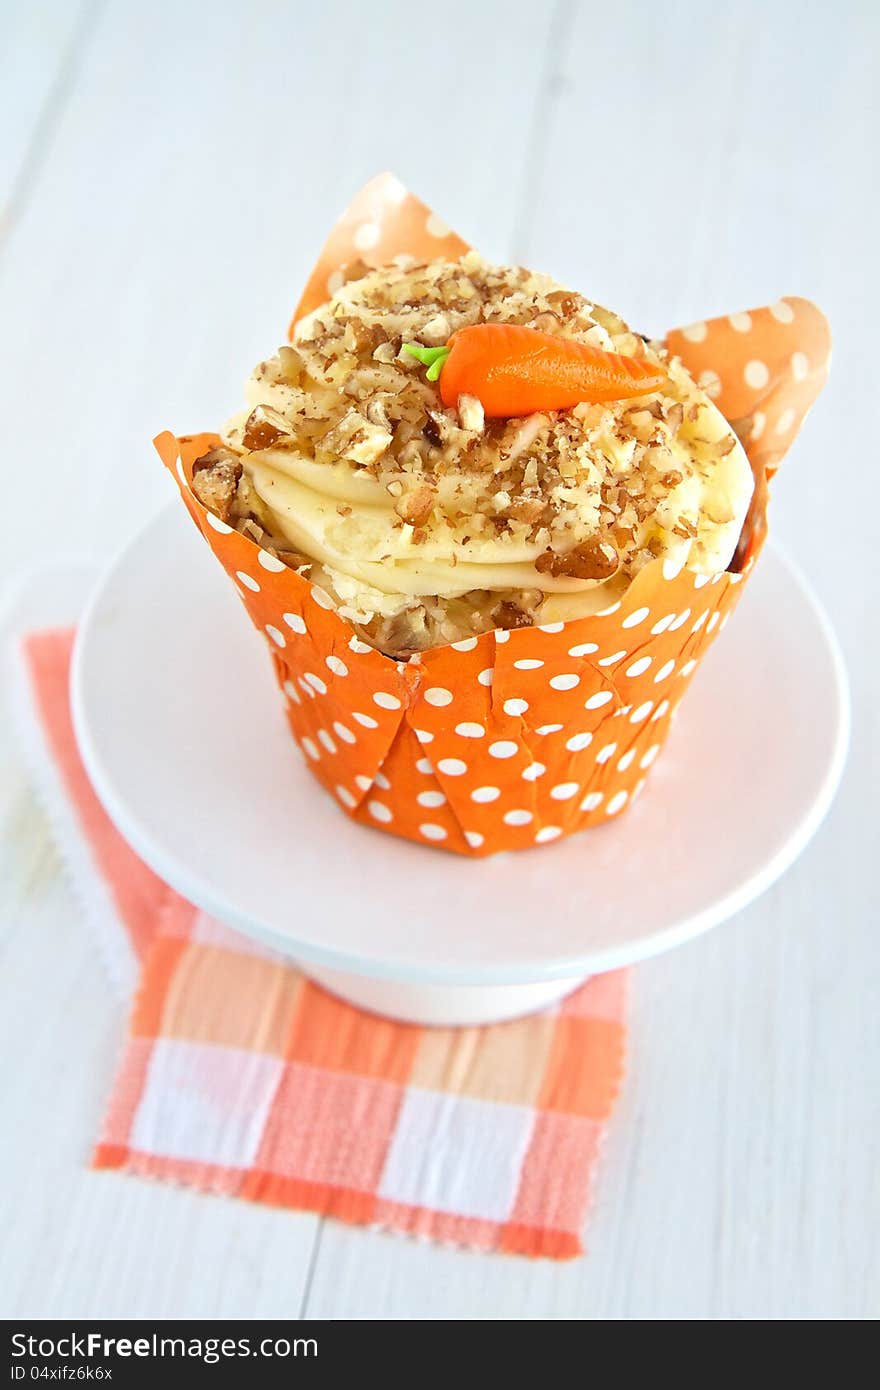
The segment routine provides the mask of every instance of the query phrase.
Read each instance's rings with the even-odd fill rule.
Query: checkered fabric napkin
[[[580,1238],[603,1134],[621,1082],[624,1045],[625,973],[600,975],[550,1012],[490,1027],[451,1029],[396,1024],[356,1010],[311,983],[285,960],[204,915],[156,878],[125,844],[99,806],[78,756],[68,709],[68,676],[73,630],[31,632],[22,645],[31,729],[25,733],[45,800],[90,918],[102,932],[104,953],[122,987],[140,974],[123,1054],[93,1161],[95,1167],[117,1169],[473,1248],[563,1258],[582,1253]]]

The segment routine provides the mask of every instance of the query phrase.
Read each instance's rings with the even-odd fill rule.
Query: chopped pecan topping
[[[194,461],[192,488],[205,507],[226,523],[230,520],[242,471],[241,460],[233,451],[219,446]]]
[[[291,426],[282,414],[268,406],[258,405],[250,414],[244,426],[243,441],[245,447],[252,451],[269,448],[282,438],[291,436],[293,432]]]
[[[618,569],[619,557],[613,545],[606,541],[593,539],[563,554],[548,550],[536,560],[535,566],[539,573],[545,573],[555,577],[568,577],[586,580],[603,580],[612,576]]]
[[[404,493],[395,504],[395,512],[406,523],[416,528],[423,526],[430,516],[434,506],[436,495],[435,489],[428,485],[423,485],[414,492]]]

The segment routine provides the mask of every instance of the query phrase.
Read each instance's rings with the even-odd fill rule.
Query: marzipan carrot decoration
[[[466,327],[454,333],[445,346],[431,348],[408,342],[402,350],[428,366],[427,379],[438,382],[444,406],[455,406],[461,394],[479,399],[488,418],[522,417],[540,411],[569,409],[582,402],[601,402],[645,395],[657,390],[667,378],[665,372],[650,362],[611,352],[525,326],[487,323]]]

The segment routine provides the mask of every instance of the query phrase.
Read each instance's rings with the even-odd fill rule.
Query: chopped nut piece
[[[546,552],[537,559],[535,566],[539,573],[546,573],[556,577],[562,576],[588,580],[605,580],[617,571],[619,564],[618,553],[608,541],[591,540],[564,554],[559,554],[551,550]]]
[[[242,475],[242,467],[239,457],[229,449],[219,447],[195,460],[193,467],[192,489],[205,507],[225,522],[229,521],[235,500],[239,481]]]
[[[424,525],[430,516],[434,506],[436,495],[435,491],[432,487],[425,485],[420,487],[414,492],[404,494],[397,501],[394,509],[404,522],[414,527],[420,527]]]
[[[491,614],[494,625],[502,629],[515,629],[532,626],[534,621],[533,616],[527,612],[516,603],[510,600],[504,600],[493,609]]]
[[[245,424],[243,438],[244,447],[252,451],[268,448],[284,437],[290,437],[293,432],[290,424],[281,413],[267,406],[258,405],[251,413]]]
[[[460,423],[463,429],[480,433],[484,430],[485,418],[483,405],[476,397],[465,394],[459,396],[457,404]]]

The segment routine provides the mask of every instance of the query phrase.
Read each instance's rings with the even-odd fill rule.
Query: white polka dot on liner
[[[378,728],[378,723],[375,719],[368,715],[356,711],[352,713],[352,718],[363,727],[369,729],[374,729]]]
[[[569,800],[577,794],[580,788],[578,783],[570,781],[558,784],[552,787],[550,791],[550,795],[554,800],[561,801]]]
[[[564,623],[560,622],[551,622],[553,623],[539,624],[539,630],[549,634],[554,634],[562,631],[564,627]]]
[[[316,692],[304,677],[301,676],[297,678],[301,690],[312,699],[316,699]]]
[[[671,675],[675,668],[675,663],[674,659],[669,659],[656,673],[653,679],[655,684],[660,683]]]
[[[439,761],[437,765],[438,771],[447,776],[453,777],[463,775],[468,771],[467,764],[462,760],[454,758],[444,758]]]
[[[260,592],[260,583],[242,570],[237,570],[236,575],[241,584],[252,592]]]
[[[522,772],[522,778],[527,781],[532,782],[536,780],[546,773],[546,766],[542,763],[538,761],[534,761],[525,768]]]
[[[335,721],[333,725],[334,731],[340,739],[342,741],[350,745],[355,744],[357,740],[355,734],[343,724],[339,721]]]
[[[488,751],[492,757],[499,759],[506,759],[515,756],[518,750],[517,744],[511,741],[505,740],[499,740],[491,744]]]
[[[337,785],[335,791],[338,798],[344,805],[352,809],[357,805],[357,801],[353,794],[348,789],[341,785]]]
[[[630,749],[620,759],[617,764],[618,770],[622,772],[626,771],[633,761],[635,757],[635,749]]]
[[[707,609],[702,612],[694,623],[691,628],[692,633],[699,631],[706,622],[709,615],[709,610]]]
[[[366,655],[373,649],[368,645],[355,636],[350,639],[348,645],[350,650],[354,653],[360,655]]]
[[[283,685],[283,689],[287,696],[294,704],[299,705],[301,704],[301,699],[294,685],[290,680],[286,680]]]
[[[565,673],[554,676],[550,679],[549,684],[552,689],[559,691],[568,691],[577,687],[580,683],[580,676],[574,673]]]
[[[671,625],[670,623],[669,631],[672,632],[679,630],[691,615],[692,610],[688,607],[683,610],[675,619]]]
[[[480,684],[485,687],[491,687],[493,683],[494,673],[493,668],[486,668],[478,673],[477,679]]]
[[[582,751],[592,743],[593,739],[593,735],[589,730],[572,735],[566,742],[566,747],[569,751],[574,752]]]
[[[670,702],[664,699],[659,704],[651,717],[651,722],[658,722],[666,714],[670,707]]]
[[[659,620],[652,626],[651,631],[652,635],[660,635],[669,627],[676,617],[676,613],[669,613]]]
[[[649,616],[650,610],[647,606],[643,606],[634,610],[624,618],[621,624],[623,628],[629,629],[639,625]]]
[[[536,733],[541,736],[547,736],[560,731],[564,726],[561,724],[551,724],[553,723],[543,725],[537,728]]]
[[[375,773],[374,778],[374,785],[383,790],[390,790],[391,784],[386,774],[385,774],[380,770]]]
[[[539,844],[547,843],[559,838],[562,834],[562,828],[554,826],[545,826],[535,835],[535,842]]]
[[[653,763],[661,750],[661,745],[655,744],[650,747],[640,760],[639,766],[643,769],[648,769]]]
[[[598,660],[597,664],[604,667],[610,666],[615,664],[627,657],[628,651],[624,649],[615,652],[605,657]]]
[[[333,654],[325,658],[325,664],[332,673],[340,677],[345,677],[349,674],[347,665],[338,657]]]
[[[791,368],[794,379],[799,382],[804,380],[807,376],[809,372],[809,360],[805,353],[798,351],[793,354],[791,360]]]
[[[419,831],[422,836],[428,840],[436,842],[447,839],[447,832],[445,828],[439,825],[432,823],[424,823],[419,826]]]
[[[710,583],[711,576],[707,574],[697,574],[694,579],[694,588],[698,590],[704,587]]]
[[[426,690],[424,694],[425,700],[431,705],[435,707],[443,707],[449,705],[453,700],[453,694],[449,690],[442,687],[431,687]]]
[[[206,518],[209,525],[218,533],[222,535],[232,534],[233,528],[210,512],[206,512]]]
[[[430,236],[439,239],[447,238],[450,234],[450,230],[446,223],[435,213],[432,212],[426,220],[426,230]]]
[[[769,312],[778,322],[789,324],[794,320],[795,315],[792,306],[782,299],[770,307]]]
[[[617,742],[612,742],[601,748],[596,754],[596,763],[603,764],[609,761],[613,756],[617,749]]]
[[[337,746],[329,733],[325,729],[318,730],[318,739],[329,753],[336,754],[337,750]]]
[[[487,785],[475,789],[471,794],[471,799],[478,804],[487,804],[493,802],[499,798],[501,794],[500,789],[496,787]]]
[[[606,805],[606,815],[611,816],[622,810],[628,799],[628,793],[625,791],[620,791],[613,796]]]
[[[598,644],[591,642],[586,642],[574,646],[570,648],[568,654],[573,657],[577,658],[592,654],[598,651]]]
[[[751,359],[746,365],[743,373],[746,384],[751,388],[757,390],[764,388],[769,380],[769,370],[764,362],[759,359]]]
[[[477,739],[485,736],[486,731],[484,726],[475,722],[464,721],[455,726],[455,733],[461,737],[472,739]]]
[[[477,637],[470,637],[451,643],[452,648],[457,651],[466,652],[474,649],[477,644]]]
[[[415,765],[418,772],[424,775],[433,775],[433,766],[428,758],[419,758]]]
[[[401,702],[399,698],[386,692],[381,691],[374,693],[373,698],[374,703],[381,708],[388,710],[396,710],[401,708]]]
[[[697,343],[704,341],[707,335],[707,325],[705,321],[697,321],[685,327],[681,331],[683,336],[687,341]]]
[[[318,606],[327,611],[335,611],[335,606],[334,602],[324,590],[314,585],[311,590],[311,597]]]
[[[500,644],[504,644],[508,642],[510,638],[510,631],[503,629],[496,629],[494,632],[495,641]]]
[[[291,630],[299,635],[305,635],[307,631],[306,623],[300,615],[295,613],[284,613],[282,616],[284,622]]]
[[[610,702],[613,697],[610,691],[600,691],[589,697],[585,704],[585,708],[591,710],[600,708]]]
[[[358,774],[355,778],[355,782],[359,789],[363,791],[366,791],[370,789],[372,785],[372,779],[366,775]]]
[[[355,231],[352,238],[355,248],[361,251],[369,251],[377,245],[381,234],[379,226],[373,222],[363,222]]]
[[[544,664],[543,660],[537,659],[520,659],[513,662],[514,667],[519,670],[535,670],[541,668]]]
[[[503,708],[505,713],[513,717],[517,717],[525,713],[529,707],[529,703],[523,699],[515,698],[511,698],[504,701]]]
[[[789,432],[793,427],[796,421],[797,417],[796,411],[792,408],[788,407],[780,413],[775,426],[775,430],[776,434],[783,435]]]
[[[315,744],[309,737],[302,738],[302,747],[310,758],[315,761],[319,760],[320,756],[319,750]]]
[[[631,664],[626,670],[626,676],[633,678],[638,677],[646,672],[652,664],[653,658],[649,656],[643,656]]]
[[[755,442],[760,439],[763,434],[766,424],[766,416],[764,412],[756,410],[753,415],[751,429],[749,437],[751,442]]]
[[[721,383],[720,378],[717,373],[712,368],[707,368],[700,372],[697,379],[698,386],[712,399],[716,399],[720,393],[721,389]]]
[[[286,640],[284,636],[277,627],[271,624],[267,624],[265,630],[272,642],[280,648],[286,647]]]
[[[341,270],[336,269],[327,277],[326,284],[327,291],[331,296],[338,292],[346,281]]]
[[[370,815],[376,820],[382,823],[389,823],[393,819],[393,815],[391,811],[387,806],[375,799],[371,799],[367,804],[367,809]]]
[[[634,724],[639,723],[646,719],[653,709],[654,705],[653,701],[647,701],[638,706],[630,715],[630,722]]]
[[[600,618],[612,615],[618,611],[621,607],[621,602],[617,601],[609,606],[598,611],[595,616]]]
[[[707,634],[709,634],[714,631],[721,619],[721,614],[719,610],[716,610],[711,616],[708,622],[706,630]]]
[[[434,739],[433,733],[429,731],[419,729],[415,729],[414,732],[419,742],[423,745],[430,744]]]
[[[529,824],[533,819],[533,814],[527,810],[523,809],[514,809],[505,813],[503,817],[504,823],[513,827],[520,827]]]
[[[480,848],[484,842],[484,837],[480,832],[464,831],[465,837],[468,844],[471,848]]]
[[[258,551],[258,562],[265,570],[276,573],[281,572],[286,568],[285,564],[275,556],[261,548]]]
[[[429,809],[437,808],[445,804],[447,799],[443,793],[438,791],[429,790],[422,792],[417,795],[417,801],[419,805]]]
[[[603,799],[603,794],[598,792],[590,792],[583,800],[580,805],[581,811],[589,812],[596,809],[601,803]]]
[[[311,672],[306,672],[304,676],[305,681],[311,686],[313,690],[322,695],[327,693],[327,686],[323,679]]]
[[[682,571],[686,562],[686,554],[665,558],[662,565],[662,574],[664,579],[668,581],[674,580]]]
[[[745,333],[750,331],[752,327],[752,320],[750,315],[746,312],[741,312],[730,315],[728,319],[730,326],[736,331],[740,333]]]

